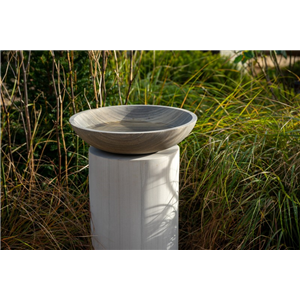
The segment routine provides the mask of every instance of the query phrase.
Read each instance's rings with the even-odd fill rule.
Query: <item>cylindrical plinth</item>
[[[179,149],[177,145],[167,149],[150,155],[121,155],[109,153],[90,147],[89,154],[89,180],[91,221],[92,241],[95,249],[128,249],[178,250],[178,198],[179,176]]]

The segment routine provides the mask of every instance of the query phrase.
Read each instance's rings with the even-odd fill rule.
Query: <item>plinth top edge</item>
[[[117,154],[104,151],[98,149],[92,146],[90,146],[89,150],[89,154],[99,157],[113,160],[117,160],[138,161],[144,161],[151,160],[160,159],[164,156],[165,157],[176,155],[175,154],[180,151],[178,144],[167,149],[162,150],[154,153],[146,154]]]

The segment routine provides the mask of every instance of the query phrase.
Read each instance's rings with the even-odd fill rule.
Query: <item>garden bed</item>
[[[1,87],[1,97],[8,100],[1,107],[2,128],[1,155],[2,184],[1,195],[1,233],[2,249],[92,249],[90,238],[88,178],[88,145],[73,132],[68,120],[76,112],[97,107],[124,104],[165,105],[187,109],[198,115],[198,121],[192,133],[180,144],[181,158],[179,217],[179,249],[300,249],[299,211],[300,207],[300,148],[299,143],[300,121],[300,96],[290,83],[298,80],[297,62],[293,63],[289,72],[270,68],[259,74],[241,72],[236,64],[218,54],[196,51],[54,51],[11,52],[3,54],[1,75],[6,88]]]

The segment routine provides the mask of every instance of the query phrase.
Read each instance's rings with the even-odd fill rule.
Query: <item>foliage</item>
[[[2,106],[1,216],[2,220],[2,249],[92,249],[89,233],[88,180],[88,145],[76,136],[69,123],[69,117],[76,112],[105,105],[134,104],[158,104],[185,108],[198,114],[198,121],[191,135],[181,143],[180,206],[180,249],[300,249],[299,210],[300,206],[299,173],[299,129],[300,120],[299,109],[300,99],[298,91],[291,82],[299,77],[299,66],[295,63],[285,70],[275,67],[274,71],[262,64],[260,73],[254,73],[251,65],[264,53],[255,51],[244,51],[242,55],[247,58],[248,72],[239,71],[236,64],[225,58],[207,52],[193,51],[54,51],[11,52],[2,53],[1,77],[4,83],[1,87],[1,96],[12,103]],[[31,130],[31,140],[27,134]],[[277,53],[273,51],[275,61]]]
[[[180,215],[182,233],[181,240],[182,249],[299,249],[299,201],[300,197],[299,182],[300,177],[299,168],[299,95],[292,107],[283,103],[279,104],[261,94],[254,99],[248,86],[240,88],[236,96],[228,97],[221,105],[217,106],[211,100],[211,108],[203,113],[192,135],[182,143],[184,162],[181,184],[181,194],[183,198],[181,206]],[[239,98],[243,93],[249,100]],[[259,91],[259,86],[254,86],[254,90]]]
[[[238,72],[232,72],[237,69],[236,66],[231,63],[228,58],[217,56],[219,55],[212,55],[211,52],[191,51],[150,51],[144,54],[143,63],[140,72],[141,79],[149,79],[149,74],[152,78],[155,73],[156,80],[161,81],[167,80],[175,82],[178,84],[183,84],[196,77],[198,81],[212,82],[217,83],[223,83],[231,79],[236,79],[240,76]],[[219,70],[218,74],[215,73]]]
[[[260,54],[264,54],[263,51],[255,51],[251,50],[251,51],[238,51],[239,54],[241,52],[241,54],[237,55],[234,60],[234,63],[238,63],[240,62],[245,63],[250,60],[256,57]],[[287,55],[286,51],[280,50],[276,51],[273,51],[276,56],[278,55],[282,55],[285,59],[287,59]],[[271,50],[270,52],[272,52]]]

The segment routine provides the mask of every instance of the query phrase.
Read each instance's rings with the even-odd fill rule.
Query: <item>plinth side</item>
[[[179,177],[179,149],[177,145],[167,149],[150,155],[121,155],[109,153],[90,147],[89,152],[89,182],[92,240],[95,249],[119,250],[138,250],[143,249],[152,250],[178,250],[178,199]]]

